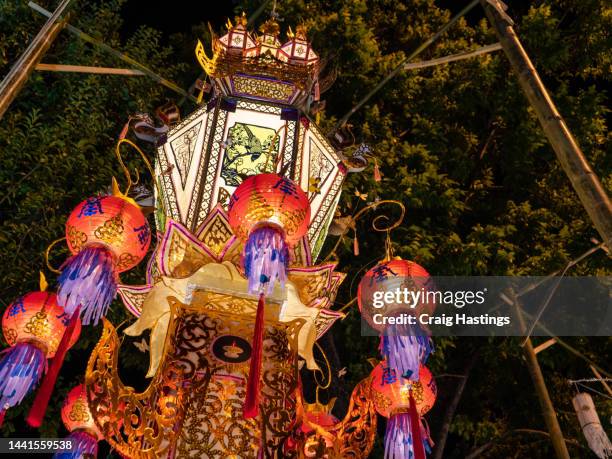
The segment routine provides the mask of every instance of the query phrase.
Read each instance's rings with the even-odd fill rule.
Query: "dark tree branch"
[[[442,425],[432,459],[442,459],[446,441],[450,427],[460,400],[468,379],[469,374],[477,361],[481,351],[477,350],[472,356],[466,365],[463,377],[460,380],[453,398],[446,411],[444,416]]]
[[[550,434],[548,432],[539,430],[522,428],[523,429],[515,429],[511,431],[507,432],[499,437],[488,442],[475,449],[466,456],[465,459],[475,459],[481,455],[495,444],[500,442],[505,439],[514,434],[518,434],[522,433],[533,434],[544,436],[550,438]],[[577,441],[572,439],[564,439],[565,443],[573,445],[582,448],[587,449]]]

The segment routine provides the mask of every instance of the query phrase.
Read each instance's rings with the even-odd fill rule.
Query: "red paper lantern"
[[[104,439],[96,425],[89,409],[87,399],[86,388],[83,383],[74,387],[68,394],[61,409],[61,417],[64,425],[69,432],[73,432],[77,430],[83,430],[88,432],[94,437],[99,440]]]
[[[255,329],[253,337],[251,362],[243,414],[246,419],[257,416],[263,339],[264,307],[264,294],[272,291],[276,282],[283,286],[286,280],[289,261],[289,247],[293,246],[306,234],[310,218],[310,205],[306,194],[293,180],[274,174],[258,174],[247,178],[233,193],[228,208],[229,223],[237,237],[245,243],[242,258],[244,270],[247,277],[249,292],[260,295],[255,320]]]
[[[420,366],[418,381],[414,381],[401,377],[394,369],[389,367],[386,361],[381,361],[374,369],[372,373],[372,381],[371,385],[374,395],[374,401],[377,412],[387,418],[394,414],[408,411],[410,407],[410,391],[415,401],[418,414],[423,415],[429,411],[433,406],[435,402],[437,394],[437,389],[435,381],[429,369],[423,365]]]
[[[293,180],[274,174],[258,174],[247,178],[234,192],[230,200],[228,211],[229,223],[237,237],[244,242],[243,263],[249,282],[249,290],[256,294],[266,286],[270,292],[276,280],[284,284],[289,258],[288,247],[292,247],[306,234],[310,218],[310,205],[306,194]]]
[[[62,451],[65,453],[69,453],[71,457],[77,458],[86,457],[96,457],[98,448],[97,442],[103,438],[94,421],[88,406],[85,384],[80,384],[72,389],[68,394],[61,409],[61,417],[65,427],[71,434],[66,438],[71,441],[71,447],[69,451]]]
[[[146,255],[150,242],[150,230],[147,220],[139,207],[123,198],[115,196],[90,197],[79,204],[71,213],[66,224],[66,238],[68,246],[72,254],[76,255],[85,247],[95,244],[102,246],[111,251],[116,260],[116,272],[124,272],[136,266]]]
[[[428,331],[419,326],[407,323],[397,323],[385,324],[382,320],[389,318],[405,320],[408,315],[419,317],[423,312],[431,313],[436,308],[432,298],[426,298],[414,304],[414,297],[403,295],[405,291],[423,296],[430,288],[429,284],[430,278],[426,270],[415,262],[399,259],[395,259],[381,262],[368,271],[360,282],[358,289],[358,303],[363,318],[376,330],[381,334],[380,350],[383,359],[387,360],[390,366],[404,376],[414,380],[418,379],[419,366],[427,361],[433,347]]]
[[[246,242],[252,230],[265,224],[274,225],[282,229],[286,243],[292,247],[306,234],[310,220],[310,206],[307,195],[294,181],[276,174],[269,173],[251,176],[245,179],[241,185],[235,190],[231,198],[228,209],[229,223],[238,238]]]
[[[63,308],[57,304],[57,297],[55,293],[38,291],[29,293],[19,298],[6,309],[2,318],[2,329],[5,339],[9,345],[13,346],[19,342],[29,342],[44,349],[47,358],[54,357],[70,318]],[[79,319],[70,340],[69,347],[73,346],[79,338],[81,327]]]
[[[322,436],[327,448],[332,448],[334,443],[334,436],[328,432],[330,428],[340,422],[334,415],[329,412],[330,407],[317,403],[304,405],[304,416],[301,431],[306,435],[311,437],[306,440],[304,446],[304,453],[305,457],[318,457],[316,453],[319,446],[320,438],[318,434],[325,432]],[[312,436],[315,432],[318,435]]]
[[[54,293],[39,291],[26,294],[15,301],[5,311],[2,318],[2,329],[4,337],[11,348],[3,357],[0,363],[0,412],[16,405],[36,386],[47,367],[47,358],[54,357],[70,320],[69,316],[57,303],[57,298]],[[68,344],[70,348],[78,339],[80,331],[80,321],[77,320],[74,331]]]
[[[59,279],[58,298],[68,314],[72,314],[77,307],[81,308],[84,324],[95,323],[105,314],[117,291],[118,273],[131,269],[143,259],[147,252],[151,237],[148,222],[138,206],[127,198],[118,196],[90,197],[78,205],[71,214],[66,225],[66,237],[68,246],[73,255],[65,264]]]
[[[371,375],[371,387],[374,404],[377,412],[388,419],[385,437],[385,457],[397,458],[412,457],[416,459],[425,459],[425,451],[429,449],[429,438],[426,430],[422,425],[420,417],[429,411],[435,402],[437,393],[437,388],[431,372],[423,365],[419,368],[419,381],[413,381],[402,377],[384,361],[376,366]]]
[[[394,259],[379,263],[369,270],[360,281],[358,288],[358,305],[363,316],[374,329],[380,331],[384,330],[385,326],[374,322],[373,318],[374,314],[381,313],[388,317],[395,316],[405,313],[416,315],[423,313],[432,313],[435,309],[435,301],[421,301],[413,308],[400,297],[402,301],[388,300],[398,289],[402,291],[406,289],[412,291],[427,291],[429,287],[430,275],[423,267],[414,262],[401,259]],[[381,301],[384,301],[384,306],[380,307]],[[385,298],[386,293],[390,294]]]

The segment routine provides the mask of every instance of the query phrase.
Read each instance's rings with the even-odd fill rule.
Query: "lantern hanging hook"
[[[372,222],[372,228],[378,232],[386,232],[385,245],[385,260],[390,260],[393,255],[392,243],[390,235],[391,231],[400,226],[404,219],[406,210],[404,204],[396,200],[380,200],[369,205],[359,211],[353,218],[355,222],[367,211],[371,209],[376,209],[379,205],[386,204],[394,204],[400,207],[400,215],[395,221],[385,226],[380,225],[381,220],[389,221],[391,219],[386,215],[379,215],[374,218]]]
[[[132,186],[140,181],[140,175],[137,169],[135,169],[136,179],[134,182],[129,171],[123,160],[120,149],[122,144],[125,143],[135,149],[140,155],[152,177],[153,183],[159,197],[160,197],[159,202],[164,214],[166,214],[162,196],[163,196],[154,170],[149,160],[143,151],[133,142],[125,138],[121,138],[117,143],[115,151],[119,164],[123,171],[127,181],[127,186],[124,195],[127,196]]]
[[[365,213],[370,210],[374,209],[383,204],[394,204],[400,207],[400,216],[390,225],[383,227],[379,226],[378,222],[382,218],[389,221],[389,217],[382,215],[377,216],[372,223],[373,229],[378,232],[387,232],[387,237],[385,243],[386,249],[391,247],[390,232],[401,225],[405,215],[406,210],[404,204],[396,200],[381,200],[370,204],[360,210],[350,217],[350,222],[347,226],[354,231],[354,240],[357,241],[357,229],[356,223],[361,217]],[[344,232],[338,239],[335,245],[329,254],[324,260],[325,261],[329,260],[335,253],[340,244],[344,238]],[[387,251],[386,254],[389,260],[391,256]],[[358,246],[356,241],[354,246]]]
[[[324,385],[319,381],[316,375],[317,371],[321,372],[321,374],[324,374],[322,370],[318,369],[313,372],[313,377],[317,386],[316,391],[316,400],[318,404],[318,398],[319,390],[322,389],[324,390],[329,388],[331,384],[332,378],[332,372],[330,363],[327,356],[325,352],[319,343],[315,341],[314,345],[315,344],[319,350],[323,357],[326,365],[327,371],[327,381]]]
[[[391,239],[390,234],[393,229],[397,227],[402,220],[401,219],[391,225],[384,228],[377,226],[379,220],[390,220],[386,215],[378,215],[372,222],[372,226],[375,231],[382,232],[386,232],[385,241],[385,260],[388,261],[392,259],[393,255],[393,248]]]
[[[55,245],[60,242],[66,239],[66,237],[62,237],[62,238],[57,239],[50,243],[45,251],[45,262],[48,269],[52,272],[56,274],[60,274],[61,272],[60,270],[55,268],[51,265],[49,260],[50,252]]]

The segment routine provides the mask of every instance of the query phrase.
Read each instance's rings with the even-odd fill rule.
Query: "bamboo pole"
[[[468,51],[430,60],[412,63],[408,63],[404,65],[404,70],[412,70],[430,67],[458,61],[472,58],[484,54],[496,51],[502,49],[500,42],[484,46],[472,51]]]
[[[73,65],[51,64],[38,63],[35,68],[38,71],[46,71],[65,72],[78,73],[101,74],[115,75],[132,76],[145,76],[145,73],[139,70],[133,69],[114,68]]]
[[[527,338],[522,347],[525,357],[527,366],[538,396],[542,412],[556,455],[558,459],[569,459],[570,457],[549,393],[530,337]],[[518,298],[514,293],[511,298],[514,305],[521,329],[525,333],[526,327]]]
[[[512,20],[507,16],[498,0],[480,0],[482,5],[527,98],[536,113],[542,127],[563,169],[570,180],[592,222],[608,247],[612,247],[612,204],[597,176],[593,171],[556,108],[531,61],[524,49],[512,26]]]
[[[65,21],[59,21],[60,17],[70,4],[71,0],[62,0],[52,15],[51,12],[47,21],[20,57],[0,84],[0,120],[8,108],[26,82],[33,71],[36,65],[49,48],[59,33],[65,25]]]

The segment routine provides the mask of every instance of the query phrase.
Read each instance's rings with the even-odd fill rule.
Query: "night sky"
[[[161,7],[144,0],[130,0],[125,3],[122,14],[124,21],[123,34],[129,36],[141,25],[147,25],[163,32],[166,37],[174,33],[190,33],[192,26],[209,21],[216,28],[225,23],[227,18],[233,18],[237,1],[231,0],[223,0],[198,2],[183,0],[173,0],[164,4]]]

